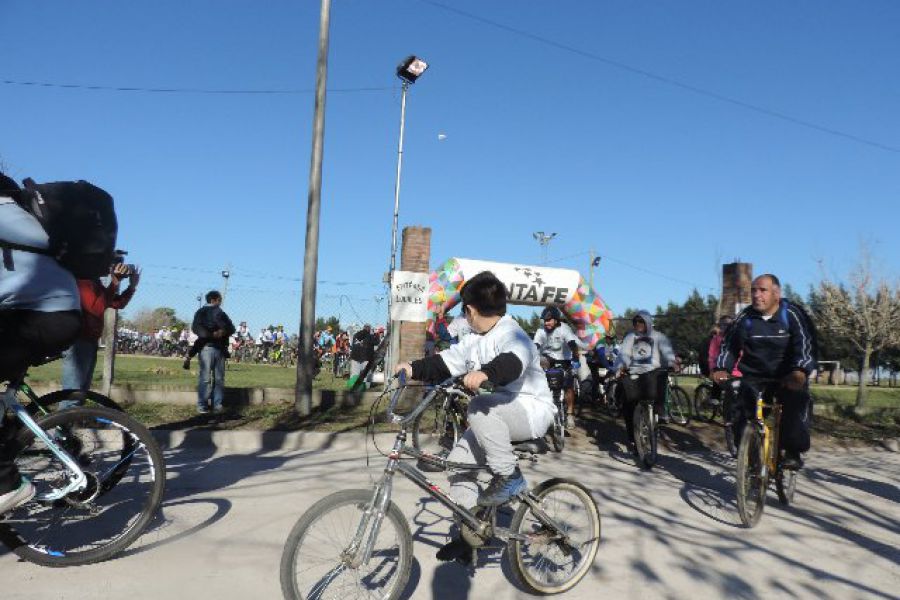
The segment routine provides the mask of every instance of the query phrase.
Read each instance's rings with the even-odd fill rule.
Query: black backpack
[[[117,236],[117,221],[112,197],[106,191],[83,180],[72,182],[56,182],[37,184],[29,178],[23,181],[25,187],[14,195],[16,202],[37,219],[47,233],[49,240],[49,250],[0,241],[0,246],[53,256],[78,279],[92,279],[108,275],[114,259]]]

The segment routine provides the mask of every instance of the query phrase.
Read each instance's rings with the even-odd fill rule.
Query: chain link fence
[[[298,334],[300,317],[301,283],[295,279],[270,277],[261,281],[239,281],[240,276],[218,277],[210,275],[208,271],[198,271],[192,282],[184,276],[178,277],[157,274],[154,269],[144,268],[136,293],[128,306],[120,312],[120,329],[126,328],[149,334],[163,327],[181,328],[185,323],[189,326],[196,310],[205,304],[205,294],[212,289],[220,291],[224,298],[222,306],[236,326],[244,321],[255,336],[265,327],[282,325],[289,335]],[[316,320],[328,321],[336,329],[344,330],[368,323],[374,327],[385,324],[387,313],[386,292],[383,285],[376,283],[345,283],[319,282],[316,303]]]

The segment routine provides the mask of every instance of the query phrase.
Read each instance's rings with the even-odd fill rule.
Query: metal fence
[[[190,324],[195,311],[205,303],[204,296],[209,290],[216,289],[224,294],[223,308],[235,324],[245,321],[253,334],[270,325],[282,325],[289,334],[299,333],[301,287],[299,281],[285,281],[272,285],[225,285],[222,280],[203,281],[201,277],[194,283],[153,277],[145,270],[134,297],[128,306],[120,312],[120,322],[135,324],[145,333],[158,328],[167,314],[172,314],[180,321]],[[385,323],[387,311],[386,294],[380,284],[358,284],[344,292],[326,283],[319,283],[315,317],[327,320],[333,318],[339,322],[341,328],[368,323],[377,326]]]

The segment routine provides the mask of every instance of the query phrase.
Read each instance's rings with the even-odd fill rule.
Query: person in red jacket
[[[130,274],[130,267],[120,263],[113,267],[108,285],[104,286],[100,279],[81,279],[77,281],[82,307],[82,327],[78,337],[71,347],[65,351],[62,368],[62,389],[75,389],[86,391],[90,388],[96,361],[99,340],[103,332],[105,309],[110,308],[119,310],[125,308],[133,296],[140,279],[140,272],[136,270]],[[123,293],[119,294],[119,286],[123,278],[129,278],[129,286]]]

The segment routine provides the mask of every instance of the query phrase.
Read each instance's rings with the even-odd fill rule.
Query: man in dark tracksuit
[[[810,449],[809,423],[807,418],[810,399],[808,387],[809,374],[817,367],[815,352],[817,346],[814,332],[804,312],[796,306],[781,298],[780,282],[774,275],[766,274],[754,279],[751,290],[752,306],[745,309],[727,331],[711,378],[718,383],[727,380],[736,360],[740,357],[740,369],[743,374],[741,393],[744,409],[734,422],[735,439],[738,440],[749,415],[753,412],[758,391],[762,390],[769,396],[775,394],[783,405],[781,429],[782,447],[785,451],[784,468],[799,469],[802,465],[800,454]],[[760,382],[759,379],[780,379],[778,384]]]

